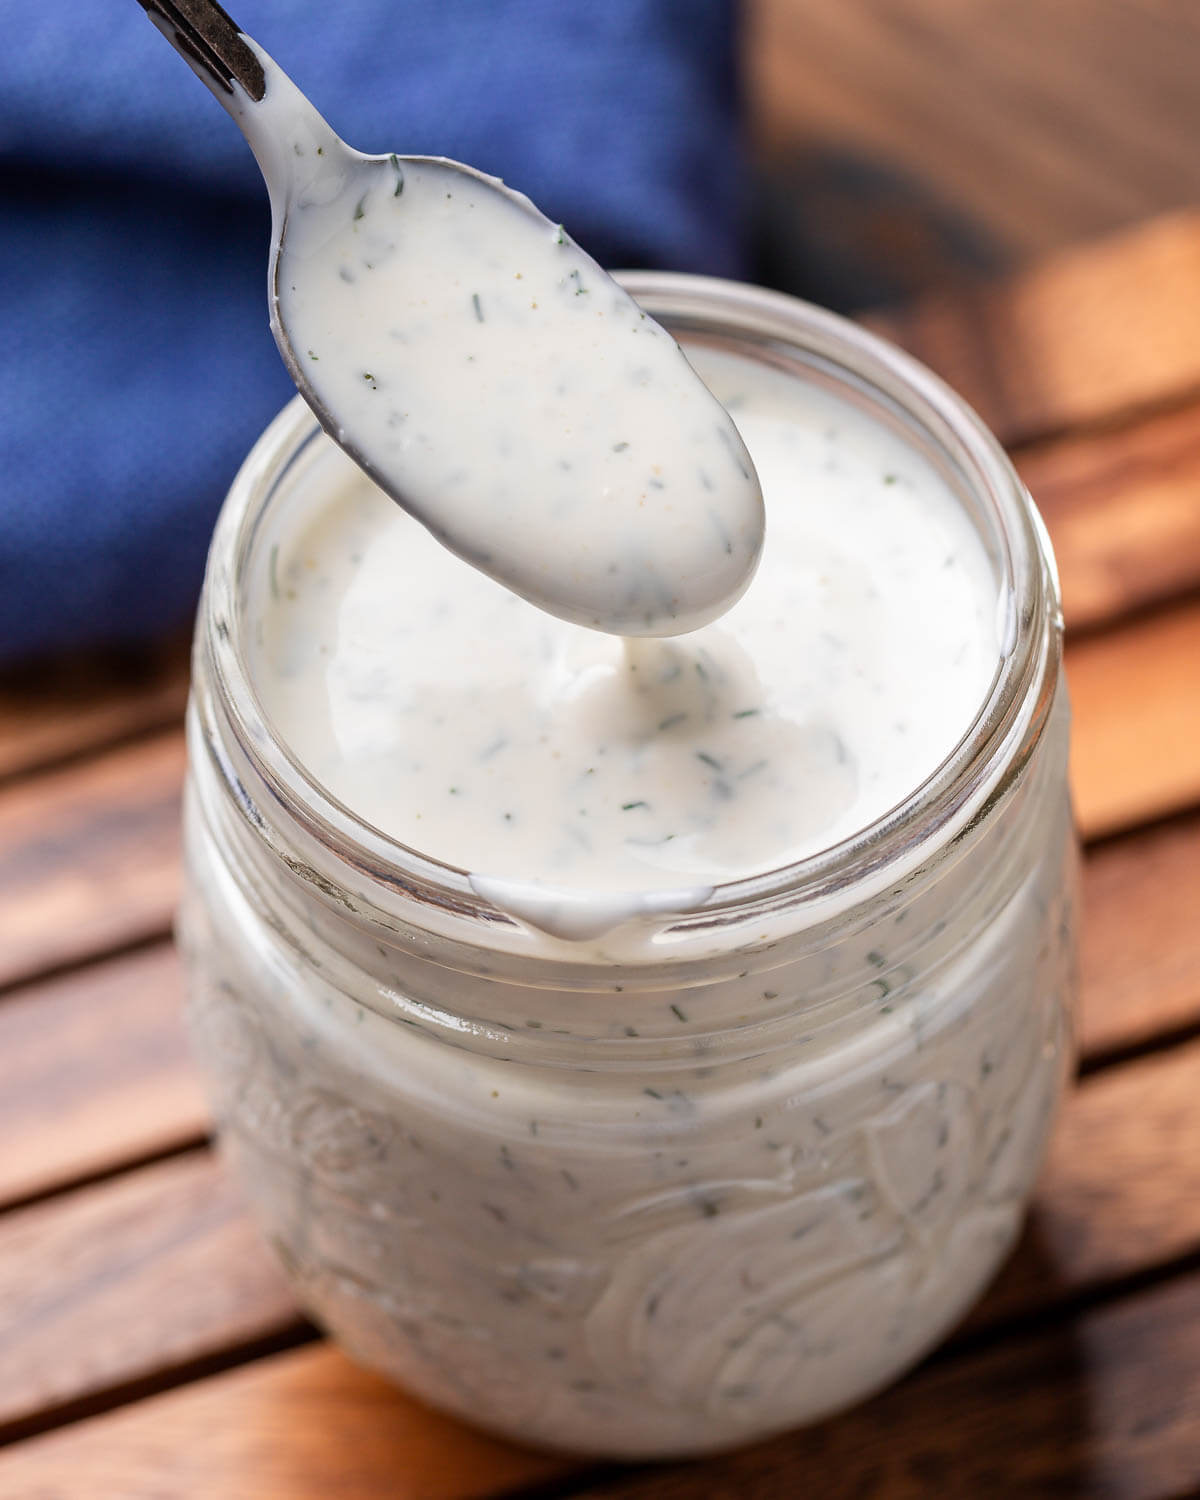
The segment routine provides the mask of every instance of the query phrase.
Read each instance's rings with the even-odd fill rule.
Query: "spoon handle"
[[[266,83],[263,66],[235,23],[215,0],[139,0],[150,19],[217,94],[232,94],[232,84],[235,80],[255,102],[261,101],[265,95]]]

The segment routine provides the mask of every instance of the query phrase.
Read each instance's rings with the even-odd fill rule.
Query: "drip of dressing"
[[[284,517],[252,630],[259,640],[252,671],[274,729],[312,774],[360,817],[401,842],[469,872],[478,893],[551,936],[583,941],[642,913],[699,906],[715,886],[803,859],[874,823],[930,776],[968,730],[997,671],[1003,626],[995,577],[977,532],[944,477],[897,432],[834,392],[751,360],[695,345],[690,358],[737,421],[761,475],[770,521],[762,564],[749,590],[721,621],[682,639],[621,641],[557,621],[454,561],[330,449],[311,476],[313,503],[306,522]]]
[[[536,606],[577,624],[626,637],[690,632],[719,616],[745,591],[763,545],[764,511],[757,475],[736,427],[691,368],[677,344],[562,229],[498,180],[443,158],[367,157],[346,146],[271,59],[251,42],[265,72],[265,96],[257,103],[238,87],[220,97],[247,137],[267,181],[273,210],[272,326],[290,372],[327,430],[377,484],[454,553]]]

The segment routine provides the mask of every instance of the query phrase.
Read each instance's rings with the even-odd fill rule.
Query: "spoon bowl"
[[[141,0],[149,15],[233,116],[256,156],[270,195],[273,226],[269,289],[271,328],[289,373],[327,432],[383,490],[464,560],[539,607],[574,623],[623,635],[672,635],[703,626],[729,607],[751,581],[764,541],[763,503],[753,465],[732,421],[695,375],[676,343],[573,240],[520,193],[474,168],[444,158],[363,154],[346,145],[284,72],[210,0]]]

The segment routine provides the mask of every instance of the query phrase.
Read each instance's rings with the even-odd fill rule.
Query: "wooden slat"
[[[1060,570],[1068,629],[1094,627],[1200,586],[1200,406],[1192,405],[1118,430],[1068,438],[1019,453],[1017,464],[1048,524]]]
[[[1200,1251],[1200,1196],[1195,1186],[1194,1149],[1200,1140],[1200,1041],[1144,1058],[1085,1080],[1070,1097],[1056,1130],[1025,1233],[1015,1254],[970,1321],[970,1327],[997,1326],[1017,1315],[1027,1316],[1106,1283],[1122,1280]]]
[[[140,652],[82,657],[5,672],[0,678],[0,778],[6,778],[140,734],[181,723],[188,685],[188,660],[186,644],[178,642]]]
[[[183,734],[172,731],[0,790],[0,985],[15,983],[51,968],[166,931],[177,899],[179,799],[183,764]]]
[[[938,1361],[857,1411],[819,1427],[702,1463],[653,1469],[589,1492],[593,1500],[771,1500],[813,1494],[824,1500],[930,1500],[930,1496],[995,1497],[1101,1497],[1105,1500],[1176,1500],[1200,1485],[1200,1277],[1193,1276],[1085,1315],[1068,1325],[957,1361]],[[32,1461],[21,1476],[32,1483],[40,1471]]]
[[[871,317],[868,322],[930,365],[967,399],[1007,445],[1114,420],[1164,403],[1175,404],[1200,390],[1200,213],[1182,212],[1041,261],[1018,276],[967,292],[930,297],[896,313]]]
[[[197,1140],[207,1130],[208,1118],[197,1075],[186,1050],[180,1015],[180,970],[173,948],[165,943],[20,990],[0,1004],[0,1203],[49,1191],[66,1183]]]
[[[1157,1036],[1200,1024],[1200,817],[1191,816],[1103,844],[1090,851],[1084,869],[1081,963],[1082,997],[1078,1040],[1085,1056],[1140,1046]]]
[[[564,1461],[502,1444],[428,1410],[375,1377],[357,1369],[330,1347],[316,1345],[172,1392],[0,1453],[0,1500],[78,1500],[85,1475],[88,1494],[130,1500],[332,1500],[472,1500],[552,1477],[567,1469]]]
[[[201,1149],[6,1215],[0,1219],[0,1432],[38,1413],[294,1326],[299,1319],[280,1273],[245,1212],[239,1193],[208,1151]]]
[[[817,0],[752,0],[743,6],[749,119],[756,142],[776,159],[824,158],[841,167],[844,194],[885,198],[892,232],[875,253],[904,252],[915,233],[910,202],[934,199],[958,223],[959,235],[1000,241],[1023,254],[1038,254],[1195,200],[1194,169],[1186,148],[1200,131],[1200,107],[1194,86],[1196,35],[1193,0],[1053,0],[1004,0],[1003,4],[946,0],[861,0],[837,6]]]
[[[1080,639],[1067,646],[1067,676],[1074,714],[1072,784],[1080,827],[1089,838],[1110,834],[1200,803],[1200,604],[1194,603],[1130,624],[1122,630]]]

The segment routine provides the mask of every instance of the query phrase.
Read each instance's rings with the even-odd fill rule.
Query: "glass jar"
[[[390,841],[329,796],[277,740],[257,700],[247,661],[252,601],[267,587],[274,546],[321,495],[324,466],[338,456],[298,400],[264,434],[234,484],[216,530],[199,620],[189,724],[185,894],[179,929],[189,977],[189,1018],[225,1144],[303,1305],[356,1357],[438,1406],[517,1439],[600,1455],[683,1455],[726,1447],[834,1412],[886,1384],[933,1346],[974,1301],[1015,1239],[1069,1068],[1076,854],[1069,809],[1059,596],[1048,544],[1028,496],[998,446],[969,410],[926,370],[856,326],[777,294],[687,276],[638,274],[626,284],[677,336],[747,353],[833,388],[897,428],[942,470],[977,527],[995,569],[1004,652],[980,715],[938,771],[888,815],[853,839],[787,868],[720,886],[697,909],[642,914],[585,943],[558,941],[488,902],[464,873]]]

